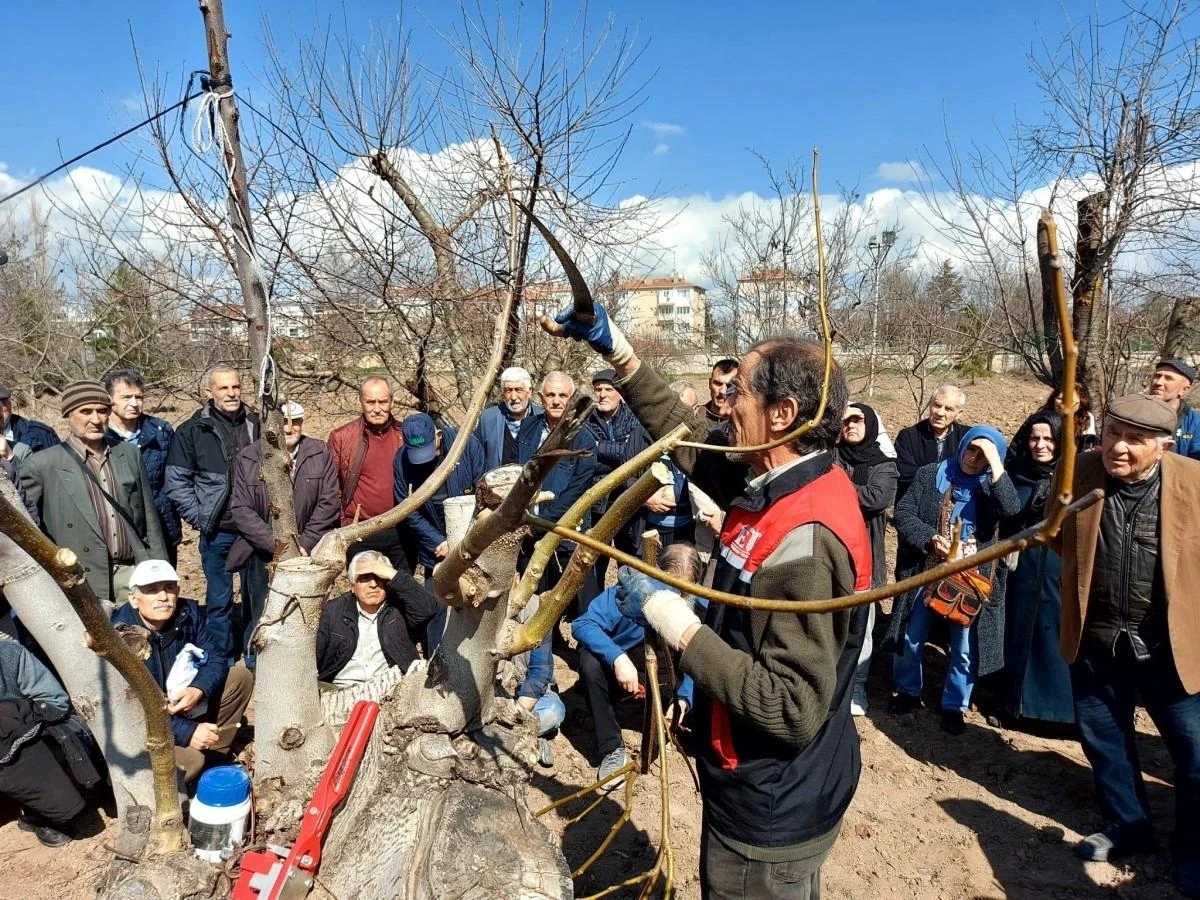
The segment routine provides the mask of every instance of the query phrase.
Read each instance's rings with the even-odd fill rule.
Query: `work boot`
[[[1125,830],[1115,827],[1110,827],[1086,837],[1074,846],[1074,853],[1082,859],[1090,861],[1113,861],[1132,854],[1152,851],[1156,844],[1152,833],[1149,829]]]
[[[966,728],[965,723],[964,713],[958,710],[943,710],[942,714],[941,727],[942,731],[952,736],[959,736],[965,733]]]
[[[894,715],[908,715],[914,713],[923,708],[923,703],[920,697],[916,697],[898,692],[891,700],[888,705],[888,712]]]
[[[604,756],[597,771],[597,781],[601,781],[618,771],[628,763],[628,755],[624,747],[619,747]],[[603,790],[613,790],[621,781],[618,779],[607,783],[603,786]]]
[[[73,837],[40,816],[26,813],[21,813],[18,817],[18,828],[23,831],[33,833],[40,843],[47,847],[56,848],[71,842]]]

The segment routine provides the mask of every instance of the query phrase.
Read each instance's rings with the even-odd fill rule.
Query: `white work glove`
[[[679,650],[685,633],[691,626],[700,624],[700,620],[693,610],[691,602],[659,581],[627,567],[620,567],[618,574],[617,606],[623,614],[654,629],[671,649]]]

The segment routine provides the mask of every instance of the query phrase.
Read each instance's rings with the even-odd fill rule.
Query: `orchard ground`
[[[1166,850],[1121,865],[1081,862],[1070,852],[1072,843],[1098,826],[1089,767],[1076,741],[1067,736],[992,728],[975,709],[967,714],[968,732],[957,739],[941,732],[936,707],[903,720],[885,712],[890,680],[889,658],[877,657],[869,688],[871,708],[867,717],[856,720],[862,743],[862,779],[824,873],[824,896],[838,898],[910,897],[933,898],[1069,898],[1105,895],[1153,900],[1172,897]],[[115,822],[103,834],[51,851],[17,828],[15,806],[0,803],[0,900],[71,900],[93,896],[93,881],[110,859]],[[556,766],[535,772],[528,805],[535,810],[594,781],[595,743],[584,698],[576,685],[568,628],[557,642],[556,676],[569,713],[562,732],[552,741]],[[660,837],[660,786],[656,768],[635,783],[633,813],[608,850],[576,884],[577,895],[583,897],[640,874],[652,865]],[[686,764],[674,750],[668,755],[675,868],[679,900],[697,900],[700,802]],[[1030,379],[996,375],[965,386],[969,399],[963,420],[995,424],[1009,436],[1045,398],[1048,389]],[[561,836],[568,863],[576,869],[593,853],[619,814],[620,791],[614,791],[583,821],[565,828],[564,819],[583,810],[584,801],[546,814],[544,821]],[[1173,817],[1170,759],[1151,722],[1139,712],[1139,747],[1162,844],[1166,846]],[[902,382],[884,377],[870,402],[880,411],[892,435],[916,419],[915,405]],[[180,551],[184,596],[204,596],[193,534]],[[623,709],[626,743],[632,751],[640,745],[641,706],[630,702]],[[321,438],[337,420],[310,415],[308,432]],[[941,656],[931,649],[930,697],[941,684]],[[636,889],[616,893],[616,897],[635,897]],[[693,379],[703,385],[706,373]]]

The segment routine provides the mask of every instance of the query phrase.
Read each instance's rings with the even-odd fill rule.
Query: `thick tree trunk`
[[[1095,311],[1103,290],[1104,264],[1100,251],[1103,236],[1108,199],[1107,192],[1100,192],[1084,198],[1077,205],[1077,233],[1075,274],[1072,284],[1072,329],[1079,355],[1079,380],[1086,384],[1095,402],[1104,397],[1101,374],[1103,360],[1095,353],[1094,338],[1096,325]]]
[[[334,744],[333,732],[325,721],[319,697],[315,648],[317,627],[327,594],[342,568],[338,562],[320,562],[318,558],[292,557],[277,564],[255,643],[258,655],[255,691],[255,782],[260,796],[266,798],[274,785],[296,783],[327,761]]]
[[[1174,301],[1162,350],[1162,357],[1167,358],[1186,358],[1200,347],[1200,296],[1180,296]]]
[[[1061,384],[1064,363],[1062,349],[1062,341],[1054,295],[1055,260],[1051,252],[1046,217],[1041,217],[1037,227],[1037,246],[1041,285],[1042,301],[1041,305],[1043,353],[1053,384]]]

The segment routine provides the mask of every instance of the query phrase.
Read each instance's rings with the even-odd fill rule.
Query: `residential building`
[[[641,340],[656,341],[684,346],[699,346],[705,343],[707,317],[706,292],[704,288],[676,275],[665,277],[653,277],[620,282],[614,288],[618,321],[630,335]]]

